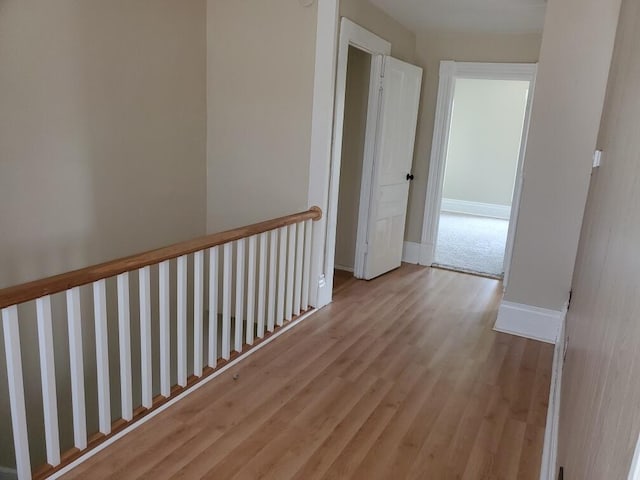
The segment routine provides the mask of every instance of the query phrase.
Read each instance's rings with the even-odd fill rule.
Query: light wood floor
[[[451,272],[405,265],[398,270],[368,283],[347,278],[336,290],[335,302],[72,471],[64,478],[127,478],[297,479],[477,479],[538,480],[553,351],[553,346],[492,332],[501,288],[498,281]]]

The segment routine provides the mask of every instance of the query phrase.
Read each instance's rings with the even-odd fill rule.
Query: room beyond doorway
[[[432,265],[497,278],[507,277],[520,195],[522,163],[526,144],[536,66],[524,64],[473,64],[453,62],[442,62],[439,94],[428,198],[423,244],[430,248]]]
[[[504,257],[524,120],[529,90],[529,82],[517,80],[462,79],[456,79],[455,85],[452,118],[447,151],[442,205],[436,247],[435,264],[500,277],[504,274]]]
[[[481,274],[491,277],[501,278],[504,272],[504,255],[509,224],[508,220],[447,212],[441,212],[435,259],[435,264],[455,270]]]

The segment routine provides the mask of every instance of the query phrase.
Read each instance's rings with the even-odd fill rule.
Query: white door
[[[380,56],[374,57],[382,74],[380,107],[378,116],[371,191],[364,267],[364,279],[372,279],[400,266],[401,264],[410,179],[413,157],[419,101],[423,69],[388,56]]]

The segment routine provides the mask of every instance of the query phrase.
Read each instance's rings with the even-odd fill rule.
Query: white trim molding
[[[468,201],[455,199],[443,198],[442,203],[441,211],[470,215],[487,217],[500,219],[509,220],[511,215],[511,207],[507,205],[492,204]]]
[[[344,265],[336,264],[334,268],[336,270],[344,271],[346,272],[353,273],[354,269],[353,267],[349,267]]]
[[[402,261],[406,263],[415,264],[419,264],[420,256],[420,244],[418,243],[404,241],[403,248]]]
[[[323,0],[318,3],[314,79],[309,177],[308,206],[319,205],[325,214],[321,220],[316,223],[313,230],[313,257],[311,263],[311,282],[310,301],[312,306],[320,308],[331,302],[331,288],[325,280],[325,260],[328,196],[333,126],[335,83],[339,14],[339,0]]]
[[[427,266],[431,266],[432,262],[429,258],[429,252],[428,246],[418,243],[405,241],[403,245],[403,250],[402,261],[406,263]]]
[[[566,337],[565,322],[563,322],[560,331],[555,347],[553,362],[547,413],[541,468],[540,480],[556,480],[558,467],[557,462],[558,439],[561,395],[562,376],[566,346]]]
[[[494,328],[495,331],[511,334],[523,337],[554,344],[558,341],[561,330],[566,314],[566,310],[559,311],[505,301],[502,301],[498,312],[498,316]]]

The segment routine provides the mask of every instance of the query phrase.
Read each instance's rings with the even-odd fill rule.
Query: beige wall
[[[368,107],[369,86],[371,63],[371,55],[356,48],[349,47],[345,103],[345,112],[337,219],[336,236],[335,264],[343,267],[354,268],[359,206],[363,164],[365,135]]]
[[[565,478],[586,480],[623,479],[627,477],[640,427],[638,408],[640,404],[640,352],[637,347],[640,336],[638,289],[640,282],[640,263],[636,247],[640,242],[640,192],[638,188],[640,140],[637,133],[640,122],[640,59],[637,48],[640,41],[640,32],[637,28],[640,17],[640,4],[632,0],[624,0],[599,144],[605,153],[602,165],[592,177],[573,283],[573,298],[567,321],[569,344],[563,376],[558,464],[565,467]]]
[[[307,209],[308,185],[317,10],[317,2],[311,7],[303,7],[297,1],[283,0],[208,0],[208,104],[207,223],[208,231],[218,231]]]
[[[524,180],[509,282],[505,295],[506,300],[560,311],[568,299],[596,141],[601,115],[619,12],[620,0],[557,0],[548,4],[527,151],[524,164]]]
[[[204,232],[205,164],[205,43],[204,2],[154,1],[87,1],[3,0],[0,4],[0,212],[2,223],[0,238],[0,287],[189,238]]]
[[[421,240],[429,165],[439,79],[439,63],[443,60],[490,62],[512,62],[535,63],[538,58],[541,39],[540,34],[496,34],[449,32],[423,32],[417,34],[416,59],[418,65],[424,68],[425,76],[422,89],[414,163],[415,180],[411,184],[405,240],[416,242]]]
[[[82,0],[1,0],[0,11],[0,288],[198,236],[205,232],[206,114],[205,1],[168,0]],[[34,353],[35,325],[23,315],[21,321],[28,418],[37,422],[42,416],[38,361]],[[56,300],[53,309],[63,314],[54,321],[54,337],[60,346],[56,359],[62,415],[68,419],[68,373],[64,305]],[[83,325],[87,345],[85,366],[90,373],[94,361],[91,321]],[[0,465],[12,465],[11,442],[5,437],[0,446]],[[0,370],[0,398],[7,399],[4,365]],[[70,421],[61,425],[64,447],[69,447]],[[33,444],[34,462],[42,461],[43,443]],[[0,424],[8,426],[8,405],[0,405]],[[88,406],[90,415],[96,406]],[[5,357],[0,345],[0,359]]]
[[[340,16],[348,18],[359,25],[388,41],[392,44],[392,55],[397,58],[408,62],[413,63],[415,59],[416,39],[415,34],[396,21],[381,10],[366,0],[340,0]]]
[[[529,87],[529,81],[517,81],[467,79],[456,79],[454,101],[443,191],[443,198],[472,202],[510,206],[512,201],[514,183],[520,151],[521,139]]]

